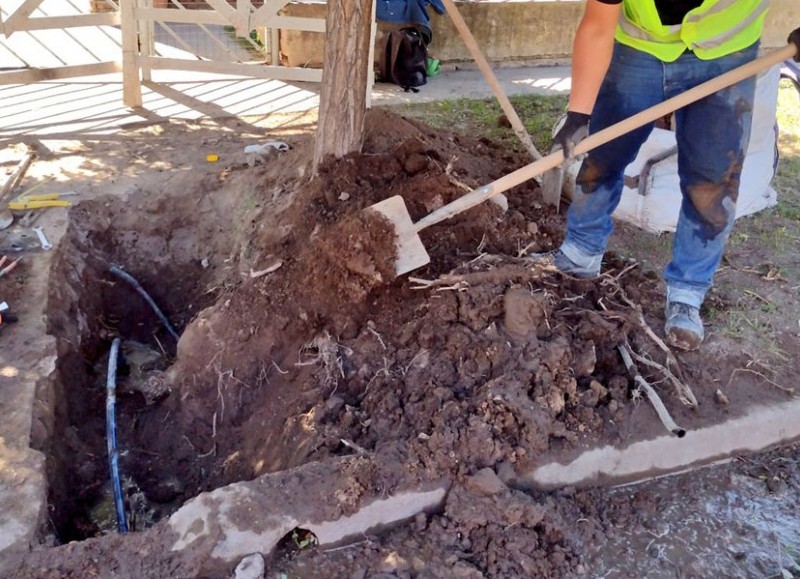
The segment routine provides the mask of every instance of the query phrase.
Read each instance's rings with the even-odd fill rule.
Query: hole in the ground
[[[314,548],[318,545],[318,540],[315,534],[310,530],[299,527],[295,527],[278,542],[273,556],[275,560],[289,560],[295,557],[299,554]]]
[[[59,541],[68,542],[118,530],[107,450],[106,410],[109,351],[113,338],[122,339],[116,382],[116,431],[120,488],[129,531],[142,531],[176,510],[184,501],[217,482],[209,476],[216,457],[217,442],[201,449],[190,428],[172,419],[179,401],[171,394],[166,374],[176,355],[176,341],[136,288],[108,270],[113,264],[121,267],[145,289],[178,333],[219,295],[234,235],[218,226],[219,208],[209,201],[164,203],[152,198],[156,196],[140,192],[121,207],[108,200],[84,203],[72,212],[69,230],[62,243],[53,269],[47,314],[49,330],[59,341],[56,377],[40,390],[39,418],[46,426],[47,435],[35,437],[34,444],[47,455],[50,521]],[[231,438],[231,424],[220,418],[213,434],[220,438]],[[129,211],[135,206],[145,206],[142,212]]]

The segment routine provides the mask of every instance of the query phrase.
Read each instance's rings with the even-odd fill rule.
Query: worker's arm
[[[554,145],[562,147],[566,156],[571,157],[574,146],[588,135],[589,119],[602,83],[609,66],[613,52],[614,36],[621,9],[621,0],[588,0],[583,17],[578,27],[573,47],[572,66],[572,82],[567,114],[559,122],[554,131]]]
[[[572,83],[568,110],[587,114],[591,114],[595,102],[601,85],[609,66],[613,50],[615,29],[619,20],[621,4],[610,4],[595,0],[588,0],[583,17],[578,27],[573,47],[572,66]]]

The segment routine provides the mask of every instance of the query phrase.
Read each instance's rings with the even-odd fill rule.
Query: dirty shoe
[[[540,253],[531,253],[526,256],[537,263],[546,267],[552,267],[565,274],[580,278],[591,278],[599,276],[600,272],[600,268],[599,259],[596,266],[590,267],[584,267],[576,263],[566,256],[559,248],[548,252]]]
[[[666,307],[665,315],[666,319],[665,328],[666,341],[670,345],[681,350],[697,350],[704,338],[704,329],[698,308],[679,302],[669,302]]]

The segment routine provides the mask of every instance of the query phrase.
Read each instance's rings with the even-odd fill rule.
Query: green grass
[[[777,119],[779,127],[779,143],[780,161],[777,174],[774,180],[773,185],[779,194],[779,202],[776,212],[783,218],[800,224],[800,96],[790,81],[784,79],[781,83],[779,93],[777,115]]]
[[[525,150],[508,124],[499,122],[504,112],[495,99],[457,99],[438,102],[398,106],[397,110],[404,115],[422,120],[433,127],[454,129],[469,134],[476,134],[503,143],[516,150]],[[551,136],[552,127],[566,108],[567,96],[550,96],[526,95],[510,97],[510,101],[537,148],[540,152],[549,150],[552,141]]]

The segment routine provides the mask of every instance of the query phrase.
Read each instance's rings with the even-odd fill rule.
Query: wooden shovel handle
[[[795,56],[799,50],[793,43],[788,45],[697,86],[685,92],[589,136],[575,147],[575,155],[583,154],[620,136],[658,119],[676,110],[747,78]],[[560,165],[564,160],[563,152],[558,150],[509,174],[470,192],[424,217],[413,226],[415,232],[448,219],[484,202],[492,197]]]
[[[35,157],[35,152],[28,149],[25,157],[18,165],[13,175],[10,176],[0,191],[0,202],[21,183],[28,169]]]
[[[481,71],[485,79],[491,88],[501,107],[517,136],[535,160],[539,160],[543,157],[537,150],[530,136],[514,108],[481,50],[453,0],[442,0],[446,10],[453,24],[459,33],[471,55]]]

